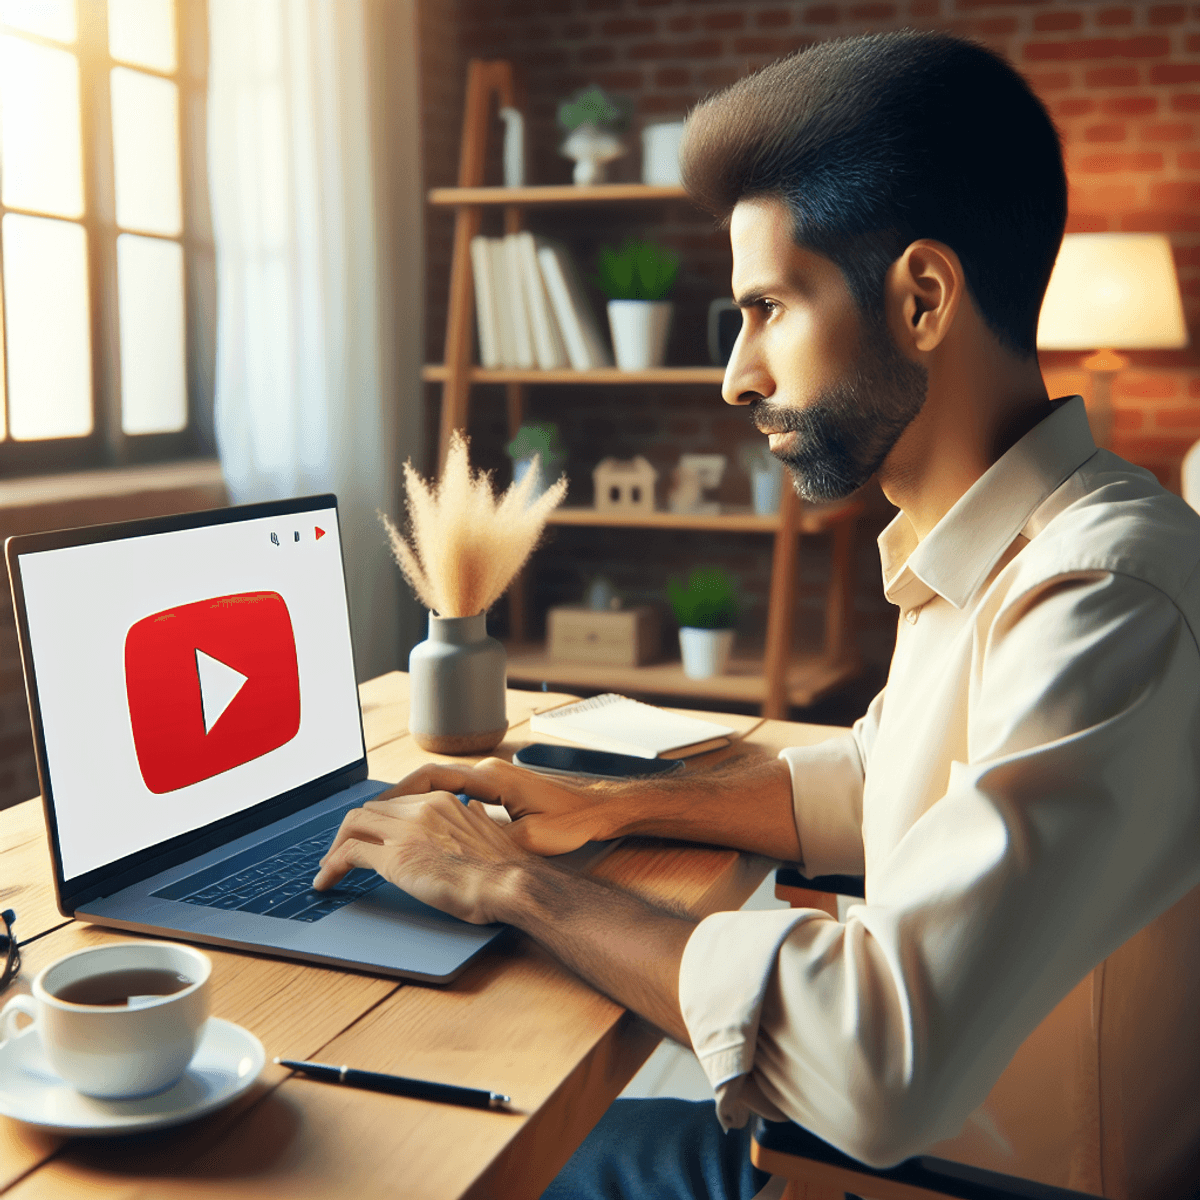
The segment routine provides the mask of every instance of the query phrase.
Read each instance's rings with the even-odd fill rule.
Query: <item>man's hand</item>
[[[777,759],[754,761],[736,758],[718,765],[693,767],[666,775],[586,783],[548,777],[491,757],[472,767],[431,763],[417,769],[379,799],[395,800],[440,791],[465,793],[488,804],[502,804],[513,819],[508,832],[517,845],[539,855],[556,855],[573,850],[589,841],[632,835],[658,836],[732,847],[785,861],[801,861],[794,816],[791,779],[787,764]]]
[[[506,920],[520,865],[536,857],[520,847],[511,835],[488,816],[477,800],[465,807],[454,794],[441,791],[417,799],[375,799],[347,814],[312,884],[319,891],[333,886],[352,868],[369,868],[421,901],[467,921],[480,924]]]
[[[449,791],[437,791],[425,796],[376,799],[348,813],[313,882],[319,891],[333,886],[353,867],[372,869],[419,900],[472,923],[506,922],[524,930],[584,979],[686,1043],[687,1036],[678,1001],[678,966],[695,921],[658,908],[631,894],[593,880],[573,875],[520,846],[515,835],[526,816],[505,827],[498,825],[475,799],[466,807]],[[450,767],[455,777],[452,787],[467,791],[470,769]]]
[[[514,821],[507,831],[515,845],[539,855],[556,855],[575,850],[589,841],[610,839],[621,835],[619,800],[598,788],[573,787],[496,758],[487,758],[474,767],[429,763],[417,769],[366,807],[437,792],[464,793],[487,804],[502,804]]]

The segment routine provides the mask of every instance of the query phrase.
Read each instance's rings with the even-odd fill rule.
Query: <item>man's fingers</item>
[[[395,817],[405,816],[422,803],[427,804],[454,793],[436,791],[422,794],[399,796],[380,796],[365,802],[362,806],[363,810]]]
[[[588,838],[574,831],[565,831],[535,815],[515,819],[505,832],[520,848],[540,856],[551,856],[570,852],[585,844]]]
[[[429,792],[444,791],[452,793],[465,792],[485,802],[499,803],[500,792],[496,782],[475,769],[447,764],[427,763],[414,771],[376,799],[384,800],[402,796],[422,795]]]
[[[313,890],[324,890],[334,886],[352,869],[359,867],[379,871],[384,863],[386,848],[378,842],[361,841],[355,838],[348,838],[326,857],[312,883]]]
[[[382,813],[372,812],[364,808],[350,810],[344,818],[327,852],[320,861],[328,859],[345,839],[355,837],[381,842],[385,840],[388,827],[389,818]]]

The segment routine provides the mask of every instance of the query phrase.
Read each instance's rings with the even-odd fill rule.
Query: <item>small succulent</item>
[[[669,292],[677,277],[679,266],[679,255],[673,251],[658,245],[629,238],[616,250],[607,246],[601,248],[598,264],[598,273],[593,280],[610,300],[660,300]]]
[[[552,422],[528,422],[521,425],[515,437],[508,444],[505,451],[515,463],[539,454],[544,471],[552,469],[552,464],[563,456],[563,449],[559,439],[558,426]]]
[[[598,129],[618,132],[624,129],[628,121],[633,106],[627,98],[611,98],[598,86],[594,85],[578,92],[559,106],[557,116],[558,125],[564,130],[570,132],[583,125],[590,124]]]
[[[682,627],[709,629],[728,629],[736,626],[738,611],[737,594],[733,578],[722,567],[699,567],[692,570],[685,585],[673,577],[668,583],[668,597],[677,622]]]

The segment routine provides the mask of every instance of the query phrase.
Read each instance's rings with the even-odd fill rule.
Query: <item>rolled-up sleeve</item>
[[[1194,635],[1172,600],[1139,580],[1101,573],[1040,587],[993,612],[970,678],[971,755],[950,764],[945,789],[878,858],[870,857],[866,903],[852,906],[841,923],[819,910],[718,913],[700,923],[686,946],[679,978],[684,1019],[727,1126],[743,1123],[750,1112],[798,1122],[852,1156],[877,1166],[891,1165],[958,1131],[1028,1034],[1087,971],[1200,880],[1195,848],[1200,835],[1200,662]],[[802,852],[810,873],[845,869],[854,794],[852,764],[862,753],[859,736],[846,735],[840,753],[784,752],[792,768]],[[818,787],[828,788],[829,812],[824,812]]]
[[[863,874],[862,811],[865,771],[883,700],[881,692],[850,731],[838,737],[809,746],[786,748],[778,756],[787,763],[791,775],[795,822],[806,874]]]

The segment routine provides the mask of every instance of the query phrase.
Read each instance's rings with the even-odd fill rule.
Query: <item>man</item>
[[[1036,318],[1065,224],[1066,182],[1054,126],[1021,78],[990,51],[945,35],[904,33],[818,44],[734,85],[693,112],[681,156],[690,192],[730,224],[734,294],[745,321],[725,377],[724,400],[745,406],[808,499],[845,497],[874,474],[900,513],[880,538],[886,593],[902,615],[888,684],[850,734],[761,767],[575,791],[494,761],[473,769],[430,765],[346,819],[316,881],[328,887],[351,867],[372,867],[421,899],[472,921],[506,921],[526,931],[591,983],[695,1049],[715,1089],[720,1124],[738,1129],[751,1111],[797,1121],[859,1160],[888,1166],[958,1131],[1031,1031],[1090,969],[1200,881],[1200,519],[1147,474],[1094,447],[1081,400],[1049,401],[1035,357]],[[814,910],[719,913],[698,924],[597,883],[567,876],[535,856],[630,832],[719,843],[802,864],[808,873],[865,873],[866,898],[840,921]],[[547,1195],[745,1195],[764,1182],[747,1168],[744,1135],[721,1139],[711,1110],[665,1108],[633,1123],[615,1106]],[[459,790],[507,809],[513,824],[503,828],[449,794]]]

